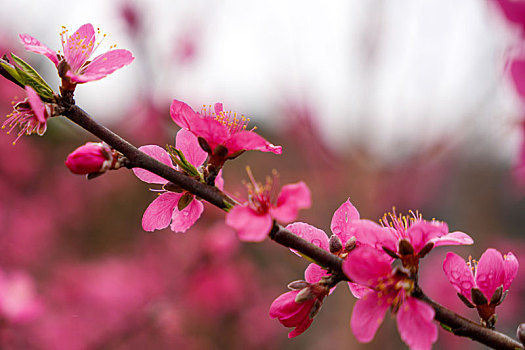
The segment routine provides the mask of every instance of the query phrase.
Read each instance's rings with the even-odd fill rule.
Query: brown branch
[[[226,209],[229,203],[234,203],[229,197],[215,187],[207,185],[181,173],[142,152],[128,142],[99,123],[95,121],[85,112],[74,104],[62,114],[100,139],[105,142],[128,158],[131,167],[139,167],[150,171],[176,184],[216,206],[222,209]],[[421,290],[417,289],[415,296],[432,306],[435,311],[435,319],[445,325],[451,328],[454,334],[472,339],[495,349],[525,349],[521,343],[499,332],[485,328],[449,310],[427,297]],[[342,270],[343,259],[299,237],[275,222],[268,236],[277,243],[300,252],[303,256],[332,272],[339,281],[348,281]]]
[[[62,115],[69,119],[94,135],[124,155],[129,161],[128,168],[138,167],[148,170],[178,185],[221,209],[227,209],[234,201],[215,187],[207,185],[185,175],[149,156],[104,126],[94,120],[84,111],[74,104],[73,97],[66,94],[58,102],[63,109]],[[435,319],[450,328],[454,334],[472,339],[495,349],[525,349],[523,345],[515,340],[499,332],[485,328],[449,310],[427,297],[418,287],[413,296],[431,305],[435,311]],[[300,252],[303,256],[329,270],[334,276],[334,283],[349,280],[342,271],[343,260],[327,251],[297,236],[276,223],[275,222],[268,236],[277,243]],[[5,77],[16,84],[21,85],[7,76]]]

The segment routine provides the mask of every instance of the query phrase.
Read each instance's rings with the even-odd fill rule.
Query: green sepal
[[[202,174],[188,161],[187,160],[182,152],[174,147],[170,145],[169,144],[166,148],[172,159],[178,166],[188,174],[191,176],[198,177],[202,180]]]
[[[16,70],[17,76],[12,75],[18,81],[25,86],[28,85],[32,87],[38,94],[41,97],[46,100],[52,100],[54,93],[52,89],[38,73],[34,68],[20,58],[15,55],[16,54],[11,53],[11,56],[13,59],[20,67],[14,66],[12,67]],[[3,64],[4,68],[8,69],[5,64]],[[7,70],[11,73],[12,74],[11,70]]]

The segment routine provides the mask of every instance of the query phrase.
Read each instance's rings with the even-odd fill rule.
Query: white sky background
[[[423,144],[433,136],[454,135],[454,139],[479,138],[483,140],[474,152],[502,157],[510,161],[517,151],[519,134],[514,123],[518,119],[520,106],[509,84],[502,77],[505,51],[512,42],[511,30],[485,0],[410,0],[400,1],[378,0],[333,0],[325,2],[310,0],[139,1],[135,0],[147,18],[148,55],[157,62],[169,62],[177,35],[198,27],[201,40],[198,59],[190,67],[156,74],[155,90],[159,99],[179,98],[195,107],[220,101],[229,109],[257,117],[265,116],[272,127],[278,127],[281,122],[279,112],[285,101],[307,99],[320,115],[319,126],[332,146],[344,146],[348,139],[360,138],[368,143],[371,150],[386,156],[404,152],[407,145]],[[56,1],[2,0],[1,28],[9,28],[11,36],[19,32],[29,33],[54,49],[59,49],[59,31],[63,24],[73,31],[84,23],[90,22],[109,35],[100,50],[114,44],[132,50],[138,60],[145,59],[125,35],[123,22],[118,18],[117,1],[100,0],[84,1]],[[94,115],[110,117],[119,114],[138,90],[142,77],[139,64],[134,63],[98,82],[89,83],[77,89],[77,103]],[[48,61],[41,64],[50,69],[42,74],[54,83],[54,66]]]

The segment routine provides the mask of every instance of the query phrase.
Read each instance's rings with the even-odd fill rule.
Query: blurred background
[[[14,52],[31,63],[56,90],[59,83],[55,67],[47,58],[24,51],[17,34],[29,33],[54,50],[59,49],[62,24],[72,32],[88,21],[108,34],[99,53],[113,45],[133,51],[136,61],[102,80],[77,87],[76,101],[84,110],[136,145],[173,143],[178,128],[169,118],[169,104],[174,97],[196,108],[222,101],[226,108],[249,116],[265,138],[283,146],[283,156],[250,152],[229,163],[224,174],[226,191],[244,199],[247,164],[261,181],[276,168],[282,184],[304,180],[313,191],[313,208],[300,212],[300,219],[323,229],[329,234],[332,214],[349,196],[364,218],[377,220],[394,206],[399,213],[418,209],[426,219],[436,218],[447,222],[452,230],[465,231],[475,239],[474,247],[437,248],[422,262],[421,285],[429,296],[476,322],[477,314],[463,306],[442,272],[442,262],[447,251],[478,258],[487,247],[514,252],[525,265],[525,149],[523,140],[525,88],[525,2],[505,0],[475,1],[331,1],[328,5],[315,1],[94,1],[90,2],[3,0],[0,13],[0,54]],[[289,341],[286,328],[268,317],[269,306],[290,281],[301,279],[307,263],[269,240],[259,244],[240,243],[223,221],[223,213],[209,205],[196,225],[183,235],[166,230],[147,233],[141,229],[142,214],[155,195],[128,170],[115,171],[90,181],[71,174],[63,164],[67,154],[93,137],[63,118],[53,118],[44,137],[23,137],[13,146],[14,134],[0,136],[0,349],[316,349],[320,346],[336,349],[403,349],[393,317],[388,316],[371,344],[357,344],[348,325],[354,299],[343,284],[326,301],[308,332]],[[498,309],[497,329],[513,336],[525,313],[525,275],[520,271],[505,302]],[[0,79],[0,113],[8,114],[15,96],[23,97],[23,90]],[[468,340],[452,337],[441,329],[436,349],[477,349],[482,347]]]

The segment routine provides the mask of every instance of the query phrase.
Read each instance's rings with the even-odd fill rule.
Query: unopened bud
[[[301,303],[314,298],[316,296],[315,295],[310,287],[311,286],[309,286],[304,288],[296,295],[295,302],[297,303]]]
[[[300,290],[310,285],[309,283],[303,280],[297,280],[290,283],[289,283],[287,287],[292,290]]]
[[[75,174],[84,175],[82,174],[100,173],[104,172],[112,167],[113,161],[112,150],[107,145],[100,143],[89,142],[84,145],[79,147],[67,156],[65,163],[69,170]]]
[[[520,341],[521,343],[525,345],[525,323],[522,323],[518,326],[517,331],[517,337]]]
[[[351,238],[346,241],[345,246],[345,251],[348,252],[352,251],[356,246],[356,244],[357,240],[355,236],[352,236]]]
[[[339,252],[342,248],[342,243],[340,238],[336,235],[332,235],[330,238],[329,243],[329,248],[330,252],[334,254]]]

